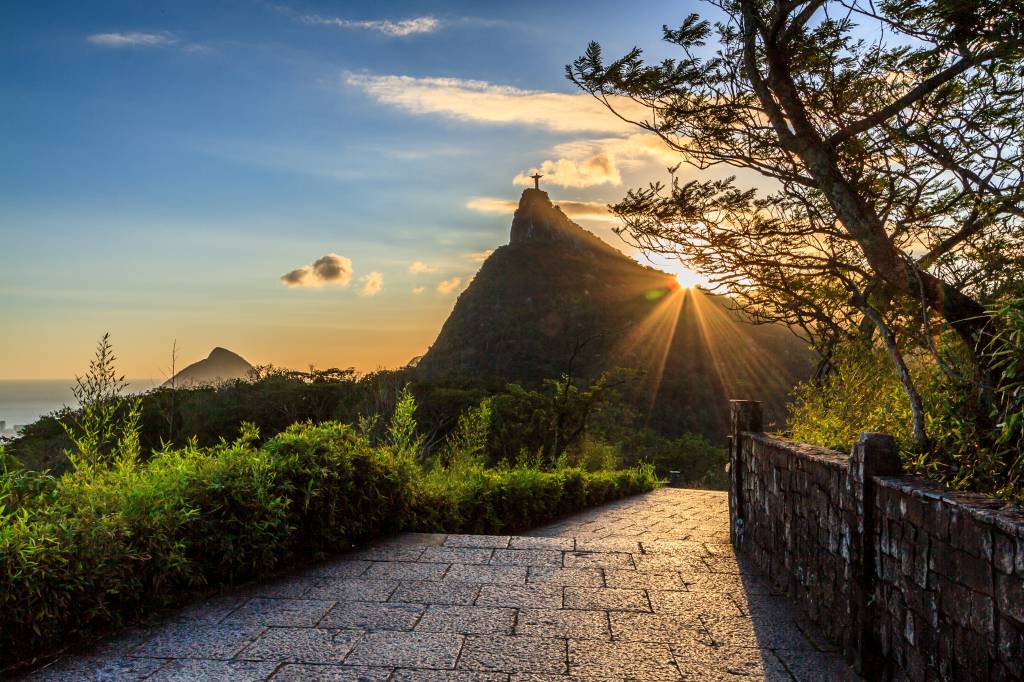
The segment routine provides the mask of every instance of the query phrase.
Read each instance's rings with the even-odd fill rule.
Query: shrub
[[[907,356],[908,367],[921,397],[930,444],[926,449],[918,449],[914,440],[909,402],[883,350],[858,341],[839,347],[832,360],[832,371],[820,381],[803,383],[794,390],[794,401],[790,407],[789,426],[794,439],[848,452],[861,432],[888,432],[898,440],[905,469],[957,489],[967,489],[997,496],[1017,505],[1024,501],[1020,447],[1017,430],[1021,402],[1012,382],[997,397],[1003,404],[994,408],[985,405],[978,382],[968,374],[962,347],[956,342],[947,343],[940,351],[946,370],[929,353],[919,352]],[[1012,319],[1005,322],[1007,364],[1022,356],[1019,338],[1012,335]],[[992,419],[985,420],[986,410],[992,410]]]
[[[416,441],[406,426],[415,404],[403,407],[387,442],[376,447],[352,427],[336,423],[296,424],[259,446],[256,427],[245,426],[239,439],[207,448],[192,447],[156,452],[148,462],[134,466],[82,467],[46,484],[41,476],[7,468],[0,486],[0,584],[0,665],[23,661],[91,633],[118,626],[156,608],[179,603],[201,590],[269,574],[290,564],[347,548],[355,541],[402,529],[447,532],[507,532],[548,521],[586,506],[654,488],[657,482],[650,467],[615,472],[574,469],[544,471],[528,466],[486,469],[474,458],[485,435],[486,405],[466,417],[451,441],[453,467],[437,465],[425,472],[405,448]]]
[[[237,441],[204,450],[193,448],[158,453],[147,465],[136,467],[84,468],[61,477],[44,502],[29,505],[0,529],[0,651],[5,659],[29,654],[99,626],[118,625],[143,610],[174,603],[207,586],[240,581],[268,573],[300,557],[311,557],[348,547],[353,541],[400,528],[411,512],[413,471],[355,434],[351,427],[330,423],[316,426],[295,425],[257,450],[251,431]]]
[[[409,527],[424,532],[491,533],[509,533],[543,523],[590,506],[653,489],[657,484],[652,467],[642,465],[630,470],[589,472],[578,468],[567,468],[546,472],[528,464],[513,467],[491,468],[476,467],[457,471],[440,468],[431,471],[424,477],[417,506]]]

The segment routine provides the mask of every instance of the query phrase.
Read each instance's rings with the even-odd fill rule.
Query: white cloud
[[[333,26],[340,28],[368,30],[376,32],[389,37],[404,37],[417,34],[425,34],[435,32],[441,28],[441,21],[432,16],[423,16],[410,19],[396,20],[353,20],[335,17],[324,17],[317,15],[307,15],[300,18],[305,24]]]
[[[409,265],[408,272],[412,274],[434,273],[439,270],[435,267],[431,266],[421,261],[416,261]]]
[[[89,35],[86,39],[91,43],[101,46],[117,48],[124,47],[163,47],[176,44],[178,40],[174,35],[168,32],[151,33],[139,32],[122,33],[112,32],[110,33],[100,33]]]
[[[552,154],[560,158],[546,160],[539,166],[520,173],[513,180],[514,184],[522,186],[532,186],[533,181],[529,176],[538,171],[544,175],[543,182],[563,187],[581,188],[603,184],[622,185],[621,169],[651,161],[659,162],[670,165],[678,162],[678,153],[671,150],[654,134],[636,133],[625,137],[618,137],[578,140],[557,145],[552,150]]]
[[[615,222],[617,219],[608,212],[605,204],[598,202],[564,200],[556,203],[569,218],[580,220],[591,220]],[[512,214],[518,206],[517,202],[511,200],[492,197],[478,197],[467,202],[466,207],[472,210],[486,213],[507,214]],[[492,252],[487,251],[482,254],[467,254],[471,257],[482,255],[481,261]]]
[[[383,287],[383,277],[382,273],[374,271],[360,278],[361,286],[359,294],[365,296],[373,296],[379,293]]]
[[[350,283],[353,273],[352,262],[349,258],[333,253],[328,253],[310,264],[293,270],[281,276],[280,281],[288,287],[316,288],[331,285],[345,287]]]
[[[458,289],[462,282],[462,278],[456,276],[441,282],[437,285],[437,292],[444,294],[450,294]]]
[[[489,249],[478,252],[472,252],[464,255],[473,262],[483,262],[495,251]],[[502,201],[500,200],[494,199],[491,201]],[[511,210],[515,211],[515,205]]]
[[[416,295],[421,294],[425,291],[425,287],[424,286],[420,286],[412,289],[411,292],[412,293]]]
[[[514,212],[518,206],[517,202],[512,200],[493,197],[476,197],[467,202],[466,207],[475,211],[487,213],[510,214]],[[481,260],[490,254],[490,250],[482,252],[466,254],[472,259],[482,256]]]
[[[567,94],[523,89],[480,81],[451,78],[421,78],[391,75],[380,76],[346,73],[343,80],[346,84],[361,90],[377,101],[416,114],[434,114],[462,121],[537,127],[556,132],[598,131],[608,133],[624,133],[633,129],[591,96],[584,93]],[[630,100],[619,98],[613,100],[615,106],[635,117],[644,118],[645,111]]]

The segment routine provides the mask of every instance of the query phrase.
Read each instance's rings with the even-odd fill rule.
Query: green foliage
[[[423,437],[417,434],[417,424],[415,419],[416,403],[414,397],[407,386],[402,388],[387,428],[386,443],[396,457],[408,459],[415,459],[420,452],[424,441]]]
[[[658,484],[651,466],[645,464],[629,470],[588,472],[579,468],[566,468],[547,472],[525,463],[511,467],[487,468],[477,466],[457,470],[436,468],[426,473],[412,528],[426,532],[506,533],[536,525],[587,507],[652,489]]]
[[[492,418],[491,399],[485,399],[477,407],[467,410],[460,415],[455,430],[449,435],[441,456],[441,463],[450,469],[462,470],[475,466],[482,466],[488,443]]]
[[[1000,404],[986,407],[976,379],[969,373],[970,363],[960,344],[949,336],[940,352],[941,364],[929,354],[920,352],[908,358],[909,369],[921,396],[930,443],[926,450],[917,448],[912,431],[910,409],[906,396],[882,348],[861,342],[849,343],[837,348],[830,372],[819,381],[800,384],[795,390],[789,421],[792,438],[847,452],[862,431],[889,432],[900,442],[905,469],[957,489],[968,489],[998,496],[1018,504],[1024,501],[1021,473],[1020,392],[1011,382],[1000,393]],[[1021,336],[1015,334],[1016,324],[1011,311],[1001,309],[993,314],[1010,316],[999,325],[1007,342],[1001,358],[1007,358],[1007,374],[1012,377],[1013,357],[1022,357]]]
[[[788,422],[793,439],[847,452],[863,431],[888,432],[904,443],[913,443],[910,408],[906,396],[893,371],[891,362],[882,349],[863,343],[852,343],[838,347],[833,356],[831,372],[823,382],[803,382],[795,388]],[[923,371],[922,362],[910,362],[916,382],[919,386]]]
[[[622,471],[586,471],[575,467],[549,471],[528,465],[487,469],[481,461],[491,419],[489,400],[462,414],[444,449],[448,465],[439,462],[425,470],[417,461],[422,441],[415,424],[416,402],[407,390],[401,391],[381,445],[375,445],[356,428],[335,422],[295,424],[259,445],[259,429],[244,423],[237,439],[206,447],[164,448],[145,462],[125,461],[115,467],[83,466],[54,479],[9,465],[9,454],[0,452],[0,664],[21,660],[106,628],[118,626],[156,608],[175,604],[202,590],[266,575],[294,563],[346,549],[359,540],[403,529],[448,532],[507,532],[550,520],[585,507],[656,487],[657,481],[649,464]]]
[[[65,452],[68,459],[75,468],[96,466],[115,463],[121,466],[130,466],[139,458],[140,450],[141,397],[125,398],[124,393],[128,385],[123,375],[117,375],[116,360],[108,332],[98,342],[95,355],[84,376],[78,377],[71,391],[81,407],[61,423],[74,448]]]
[[[998,326],[995,342],[995,365],[1004,378],[995,412],[995,418],[999,432],[995,444],[999,451],[1000,459],[1006,462],[1008,471],[1007,492],[1024,487],[1024,298],[1017,298],[991,311]],[[1017,496],[1024,499],[1024,492],[1018,492]]]

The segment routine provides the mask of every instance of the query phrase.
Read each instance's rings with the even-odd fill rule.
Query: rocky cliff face
[[[639,368],[644,378],[637,395],[638,407],[665,432],[693,431],[720,438],[727,428],[728,398],[750,398],[765,401],[769,418],[781,419],[788,388],[810,370],[810,353],[789,330],[779,326],[750,324],[721,298],[696,289],[681,289],[673,277],[635,262],[567,218],[541,190],[526,189],[513,218],[508,245],[498,248],[485,262],[469,287],[463,292],[432,347],[419,362],[417,370],[433,378],[455,373],[502,382],[536,383],[567,371],[571,360],[574,374],[585,379],[615,367]]]
[[[538,189],[526,189],[523,193],[518,207],[514,215],[510,231],[510,245],[526,243],[548,243],[559,246],[563,249],[583,252],[594,251],[601,253],[613,254],[625,258],[622,254],[608,244],[570,220],[557,206],[553,205],[547,193]]]

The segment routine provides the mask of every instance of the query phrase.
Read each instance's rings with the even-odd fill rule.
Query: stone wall
[[[902,475],[895,441],[883,434],[864,434],[849,455],[761,433],[760,405],[747,401],[733,401],[730,473],[730,518],[733,543],[752,558],[844,652],[848,660],[868,679],[945,680],[1024,679],[1024,513],[987,497],[954,492],[918,478]]]

